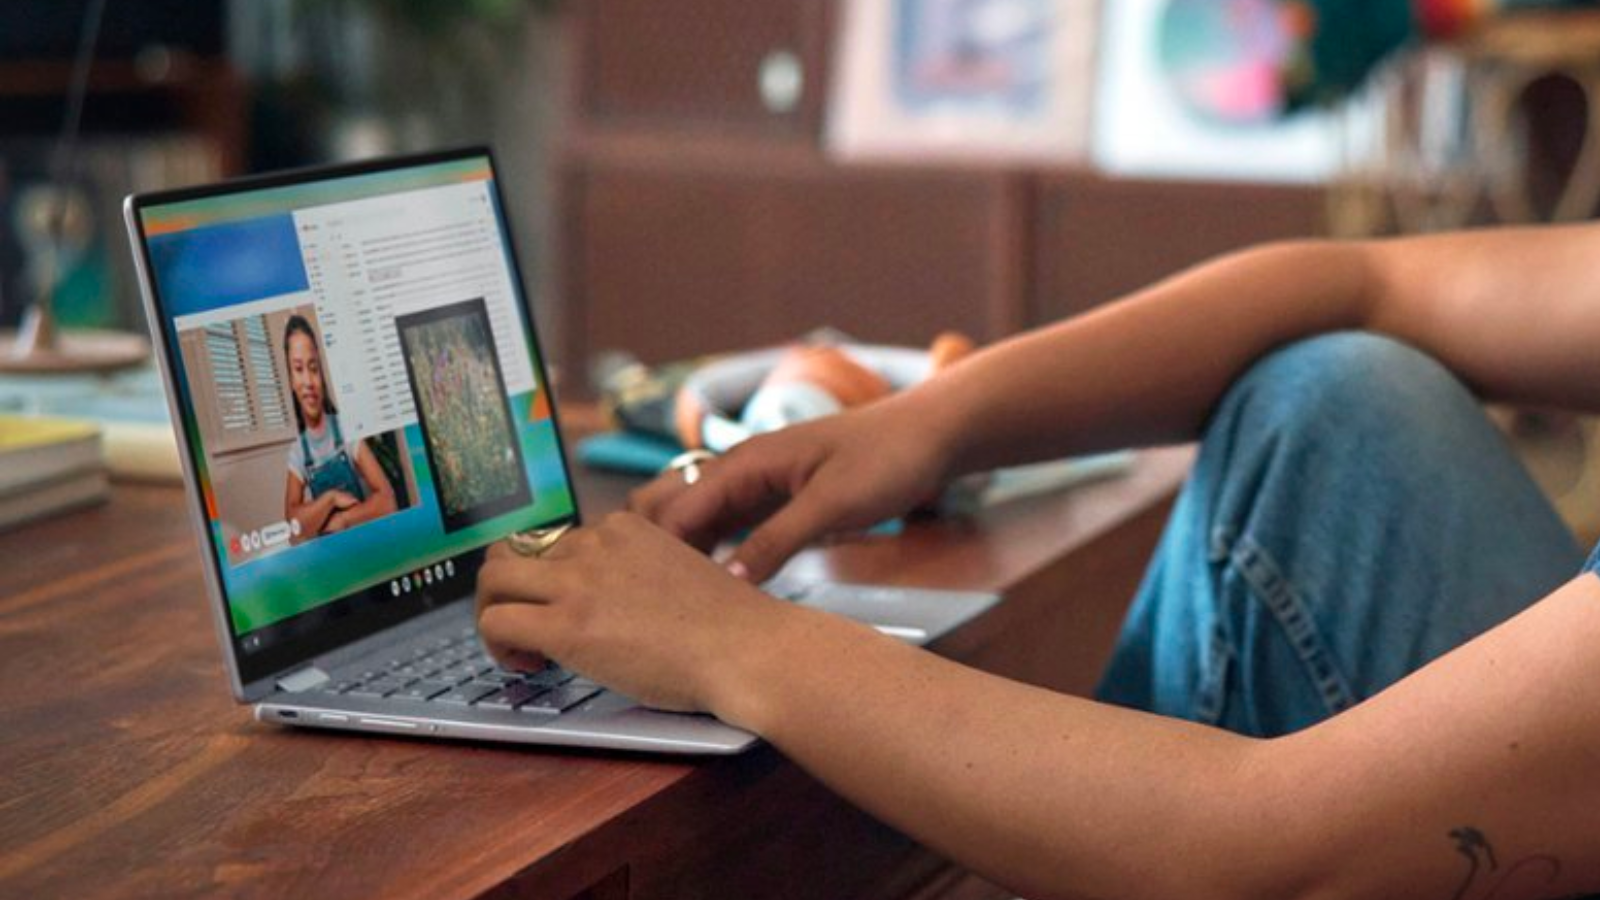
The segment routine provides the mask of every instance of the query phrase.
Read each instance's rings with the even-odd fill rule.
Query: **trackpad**
[[[986,592],[942,590],[906,587],[776,579],[765,586],[770,593],[806,606],[827,610],[872,626],[884,633],[918,646],[929,643],[984,612],[998,602],[998,595]]]

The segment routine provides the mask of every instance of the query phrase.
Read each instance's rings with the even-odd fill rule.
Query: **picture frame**
[[[1098,0],[845,0],[841,8],[841,31],[824,141],[831,156],[843,160],[960,160],[1072,164],[1088,160]]]
[[[1340,116],[1334,111],[1306,111],[1283,119],[1254,123],[1230,123],[1212,120],[1186,106],[1169,80],[1160,60],[1159,31],[1171,0],[1117,0],[1102,9],[1092,157],[1095,167],[1113,176],[1278,183],[1322,183],[1334,175],[1340,163]]]

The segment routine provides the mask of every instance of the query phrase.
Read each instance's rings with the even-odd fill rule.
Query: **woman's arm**
[[[1318,333],[1360,328],[1394,336],[1433,354],[1488,397],[1600,410],[1600,225],[1482,231],[1371,242],[1302,241],[1257,247],[1209,262],[1093,312],[1001,342],[955,365],[919,387],[862,409],[746,442],[711,467],[691,491],[676,477],[661,478],[635,495],[633,505],[639,512],[701,548],[759,521],[732,563],[758,581],[767,577],[804,544],[830,531],[863,527],[909,509],[961,473],[1075,453],[1194,439],[1225,389],[1254,361],[1275,348]]]
[[[1304,784],[1302,820],[1316,823],[1321,887],[1326,895],[1344,897],[1424,897],[1511,900],[1600,894],[1600,599],[1600,580],[1585,573],[1508,622],[1438,660],[1364,704],[1307,731],[1274,742],[1275,767],[1286,785]]]
[[[569,535],[541,560],[493,549],[479,579],[480,631],[495,653],[541,651],[606,684],[665,708],[708,710],[757,732],[847,799],[1008,888],[1032,898],[1387,898],[1528,900],[1600,888],[1600,580],[1582,576],[1529,611],[1351,711],[1295,736],[1262,742],[1190,723],[1092,703],[984,674],[901,644],[845,619],[777,601],[722,575],[715,565],[636,516],[618,515]]]
[[[1320,333],[1346,329],[1370,330],[1405,340],[1439,359],[1489,398],[1600,410],[1600,273],[1600,227],[1584,225],[1480,231],[1366,242],[1305,241],[1268,245],[1217,259],[1078,318],[1001,343],[956,366],[930,385],[919,406],[951,447],[952,471],[961,472],[1068,453],[1193,439],[1224,390],[1255,360],[1279,346]]]
[[[366,499],[347,507],[341,508],[330,517],[327,527],[331,531],[339,531],[390,514],[396,510],[396,500],[391,483],[363,439],[360,445],[361,452],[353,454],[356,469],[366,488]]]
[[[1252,741],[1194,725],[1095,704],[1004,681],[883,640],[836,621],[792,622],[789,638],[737,658],[714,688],[714,710],[753,728],[829,786],[885,820],[1026,897],[1353,898],[1556,898],[1600,889],[1600,583],[1584,576],[1518,619],[1323,726],[1277,741]]]

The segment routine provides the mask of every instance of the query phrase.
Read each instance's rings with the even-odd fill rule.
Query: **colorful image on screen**
[[[528,504],[529,488],[506,400],[503,378],[482,297],[458,304],[426,310],[396,319],[414,400],[437,482],[444,529],[451,532]]]

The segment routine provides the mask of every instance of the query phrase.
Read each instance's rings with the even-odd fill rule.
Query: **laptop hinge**
[[[317,667],[311,666],[294,672],[280,679],[276,682],[278,689],[291,693],[299,693],[316,687],[328,681],[329,676]]]

